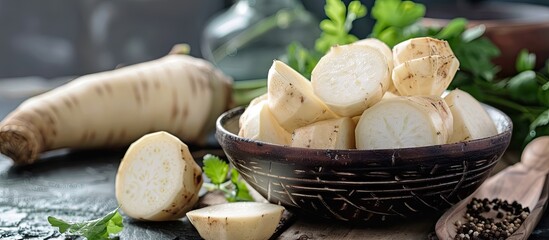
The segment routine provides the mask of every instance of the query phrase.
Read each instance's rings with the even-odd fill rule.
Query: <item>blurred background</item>
[[[125,65],[154,59],[165,55],[175,43],[188,43],[191,47],[190,55],[202,57],[201,46],[202,34],[209,20],[213,17],[229,8],[236,1],[224,0],[119,0],[115,1],[99,0],[0,0],[0,79],[36,76],[47,78],[55,78],[65,76],[73,76],[112,69],[121,64]],[[323,9],[324,1],[314,0],[300,0],[305,9],[311,13],[317,21],[324,18]],[[361,38],[366,37],[374,23],[367,17],[356,22],[353,32]],[[517,2],[549,5],[549,0],[530,0]],[[444,4],[455,5],[481,1],[444,1]],[[427,7],[440,1],[419,0],[415,2],[425,3]],[[374,0],[362,0],[370,8]],[[310,33],[316,33],[313,29]]]

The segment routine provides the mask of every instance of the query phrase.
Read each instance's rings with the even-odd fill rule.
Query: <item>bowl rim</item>
[[[507,148],[510,142],[513,126],[513,124],[509,116],[500,110],[487,104],[480,103],[486,109],[495,112],[502,117],[507,124],[502,132],[489,137],[461,142],[415,147],[388,149],[369,149],[365,150],[355,149],[321,149],[294,147],[260,141],[241,137],[236,134],[231,132],[223,126],[223,122],[239,115],[245,110],[247,106],[239,106],[231,109],[220,115],[216,121],[216,137],[223,149],[225,147],[221,139],[227,137],[239,143],[252,144],[260,146],[267,146],[271,149],[281,151],[291,149],[303,155],[330,155],[325,159],[327,163],[342,163],[350,161],[349,156],[359,156],[368,153],[373,155],[392,156],[394,162],[396,156],[409,163],[416,163],[420,162],[421,156],[420,152],[427,153],[431,156],[435,155],[444,156],[448,154],[482,150],[484,147],[500,143],[506,144],[505,149]],[[287,162],[289,159],[273,159],[270,161],[276,161]],[[413,157],[402,159],[402,156],[413,156]],[[368,162],[368,156],[361,160]],[[319,160],[315,160],[317,165]],[[344,157],[339,159],[338,156]]]

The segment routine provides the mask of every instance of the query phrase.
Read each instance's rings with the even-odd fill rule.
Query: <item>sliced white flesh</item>
[[[445,56],[434,55],[410,60],[399,65],[394,68],[392,75],[393,82],[399,94],[404,96],[421,95],[425,96],[430,95],[440,96],[444,92],[451,82],[459,67],[459,62],[456,57],[451,56],[443,57]]]
[[[388,149],[425,146],[443,144],[447,142],[449,135],[443,118],[437,109],[430,104],[425,105],[424,101],[413,99],[423,97],[403,97],[402,96],[382,100],[381,102],[366,110],[362,115],[355,130],[356,144],[357,149]]]
[[[380,101],[389,86],[390,77],[390,73],[387,60],[383,53],[375,47],[351,44],[352,45],[335,46],[325,55],[320,60],[313,70],[311,83],[315,94],[333,111],[340,116],[352,117],[360,114],[369,107]]]
[[[425,108],[429,108],[437,112],[443,124],[445,131],[441,131],[441,134],[445,134],[444,138],[449,139],[453,132],[453,116],[451,111],[449,107],[444,100],[444,99],[438,96],[416,96],[407,99],[414,102],[425,107]]]
[[[268,97],[267,93],[264,94],[253,99],[242,114],[239,119],[239,127],[242,127],[243,122],[245,122],[248,117],[249,112],[252,107],[263,101],[267,101]]]
[[[356,123],[351,118],[345,117],[342,118],[320,121],[307,126],[296,129],[293,133],[291,146],[295,147],[322,149],[355,149],[355,129]]]
[[[198,200],[198,192],[202,184],[202,171],[191,155],[186,145],[177,138],[165,132],[147,134],[132,144],[127,151],[119,167],[116,177],[116,197],[123,212],[134,219],[156,221],[173,220],[183,217],[195,204]]]
[[[282,62],[278,61],[274,61],[269,71],[268,78],[268,102],[272,113],[281,126],[290,132],[298,128],[314,122],[338,117],[313,93],[310,81],[294,70]]]
[[[389,73],[391,73],[394,67],[393,54],[391,49],[388,45],[381,41],[375,38],[367,38],[358,41],[352,44],[371,46],[376,48],[382,52],[385,57],[386,57],[389,69]],[[390,92],[396,95],[400,95],[399,94],[391,80],[388,84],[387,92]]]
[[[454,130],[449,140],[449,143],[459,142],[489,137],[497,134],[496,126],[485,110],[477,100],[468,93],[458,89],[455,89],[448,94],[444,99],[448,105],[452,113],[454,121],[453,124]]]
[[[439,55],[445,57],[451,56],[455,56],[450,46],[447,41],[436,39],[429,37],[422,37],[418,38],[413,38],[402,42],[394,46],[392,50],[393,56],[394,66],[397,66],[407,61],[428,56]]]
[[[281,218],[284,208],[278,205],[268,203],[248,202],[237,202],[211,206],[191,211],[187,213],[188,219],[198,231],[201,237],[207,240],[267,240],[273,235]]]
[[[245,138],[283,145],[289,145],[291,140],[291,134],[281,127],[272,114],[268,105],[267,101],[262,101],[250,107],[246,111],[248,112],[246,118],[243,122],[238,135]]]
[[[388,66],[390,71],[392,70],[394,66],[393,59],[393,54],[391,49],[388,45],[381,41],[375,38],[367,38],[358,41],[352,44],[361,45],[362,45],[374,47],[381,51],[381,52],[385,57],[387,60]]]

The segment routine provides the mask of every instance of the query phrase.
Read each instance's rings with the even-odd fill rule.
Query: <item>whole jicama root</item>
[[[65,85],[43,94],[29,99],[23,103],[0,123],[0,153],[12,158],[16,164],[29,164],[35,161],[42,152],[62,148],[89,148],[127,146],[145,134],[158,131],[166,131],[178,137],[183,141],[197,144],[204,143],[208,132],[214,125],[215,119],[230,106],[232,80],[220,72],[207,61],[182,54],[171,54],[159,59],[110,71],[82,76]]]

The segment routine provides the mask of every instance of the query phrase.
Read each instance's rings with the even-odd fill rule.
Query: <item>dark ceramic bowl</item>
[[[453,144],[397,149],[367,150],[332,150],[297,148],[278,145],[246,139],[238,136],[238,120],[245,108],[235,108],[218,117],[216,137],[230,161],[249,184],[269,201],[306,214],[345,221],[378,223],[382,221],[432,212],[438,212],[448,208],[473,192],[487,177],[508,146],[511,137],[512,123],[508,116],[493,107],[484,106],[498,127],[499,134],[488,138]]]

